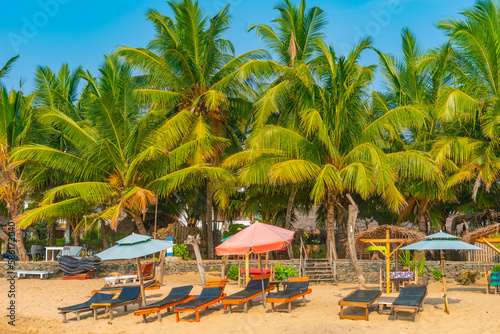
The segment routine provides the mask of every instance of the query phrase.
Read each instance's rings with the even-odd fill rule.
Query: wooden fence
[[[485,244],[483,243],[477,243],[476,241],[475,246],[482,248],[484,251],[475,250],[469,251],[467,251],[469,261],[474,262],[499,262],[500,260],[500,254],[496,252]]]

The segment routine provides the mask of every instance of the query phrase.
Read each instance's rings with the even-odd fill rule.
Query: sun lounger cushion
[[[110,304],[116,304],[136,299],[140,294],[141,292],[140,287],[124,287],[121,292],[117,298],[109,301]]]
[[[223,289],[222,287],[216,287],[212,288],[204,288],[201,293],[199,297],[195,299],[179,305],[175,306],[175,309],[193,309],[199,306],[203,305],[220,297],[221,293],[222,293]]]
[[[394,300],[393,305],[410,306],[419,306],[424,298],[426,294],[426,286],[421,286],[419,287],[410,287],[402,288],[399,296]]]
[[[114,295],[115,294],[105,293],[95,293],[89,300],[83,303],[65,307],[58,308],[59,310],[64,311],[75,311],[83,309],[90,308],[91,304],[94,303],[98,303],[105,302],[111,299]]]
[[[191,291],[193,287],[192,285],[188,285],[190,286],[185,286],[172,288],[172,289],[168,295],[163,299],[154,303],[138,308],[141,309],[146,309],[159,307],[177,302],[187,297]]]
[[[140,290],[140,285],[132,285],[128,284],[126,285],[120,285],[108,286],[101,289],[99,290],[103,291],[112,290],[117,290],[125,288],[125,287],[130,288],[139,288]],[[144,283],[144,287],[145,289],[157,281],[153,280]]]
[[[367,303],[378,297],[380,293],[380,290],[356,290],[353,294],[343,299],[343,300],[347,301],[356,302],[367,302]]]
[[[290,298],[300,294],[307,291],[309,286],[309,281],[299,281],[295,282],[288,282],[286,289],[283,291],[271,294],[269,297],[272,298]]]
[[[255,280],[250,280],[245,289],[229,296],[223,299],[244,299],[256,294],[257,293],[262,292],[262,282],[259,278]],[[267,279],[262,280],[264,281],[264,289],[268,288],[269,283],[269,279],[265,278]]]

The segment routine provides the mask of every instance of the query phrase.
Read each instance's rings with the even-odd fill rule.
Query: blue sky
[[[9,77],[3,82],[10,88],[18,88],[20,80],[24,82],[23,90],[31,91],[33,74],[37,65],[45,65],[56,71],[64,61],[73,67],[81,65],[94,72],[102,60],[102,55],[111,52],[121,45],[145,47],[154,35],[151,24],[144,19],[147,8],[156,8],[168,15],[172,14],[165,0],[88,0],[84,1],[70,0],[31,0],[3,2],[0,14],[0,66],[17,53],[21,55]],[[415,33],[423,49],[432,48],[446,41],[446,37],[434,25],[440,18],[452,16],[457,17],[460,11],[473,5],[472,0],[333,0],[308,0],[308,7],[318,6],[326,11],[329,23],[325,32],[328,40],[339,53],[343,53],[362,36],[373,35],[375,46],[383,52],[399,54],[401,28],[408,27]],[[213,15],[227,4],[231,2],[231,13],[233,17],[233,26],[226,36],[234,43],[237,54],[250,50],[264,47],[254,32],[247,33],[249,25],[257,23],[269,23],[278,13],[272,9],[281,1],[269,0],[201,0],[200,2],[209,14]],[[365,53],[363,60],[365,64],[378,63],[374,53]]]

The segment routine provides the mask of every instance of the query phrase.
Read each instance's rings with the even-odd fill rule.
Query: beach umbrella
[[[449,309],[447,297],[446,288],[444,264],[444,250],[483,250],[480,248],[473,245],[457,240],[461,238],[443,232],[440,232],[424,237],[422,241],[417,242],[401,248],[403,250],[415,250],[419,251],[432,250],[440,250],[441,264],[443,285],[445,306],[445,310],[449,315]]]
[[[166,241],[154,239],[149,236],[137,234],[133,234],[118,241],[116,245],[95,255],[104,261],[111,260],[123,260],[136,259],[137,265],[138,275],[143,303],[143,306],[146,305],[144,286],[141,269],[140,257],[150,255],[165,250],[174,246],[176,244]]]
[[[217,256],[230,255],[246,255],[246,261],[245,266],[246,270],[247,282],[248,284],[249,270],[249,264],[248,257],[250,253],[258,254],[259,261],[259,265],[261,272],[262,290],[264,295],[264,285],[262,267],[260,254],[267,252],[281,249],[288,246],[293,239],[294,235],[293,231],[270,225],[256,222],[237,233],[217,247],[215,248]],[[262,302],[265,308],[265,296]]]

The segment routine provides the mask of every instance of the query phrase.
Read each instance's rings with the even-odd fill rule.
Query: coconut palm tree
[[[438,27],[449,36],[455,57],[452,70],[453,84],[446,87],[440,97],[440,104],[436,114],[445,126],[445,134],[432,148],[439,164],[452,164],[456,168],[447,183],[447,187],[462,185],[472,196],[472,200],[476,200],[479,192],[486,191],[495,186],[500,177],[500,165],[498,140],[500,132],[499,94],[500,88],[500,60],[497,42],[500,38],[500,8],[497,1],[481,0],[464,11],[460,19],[445,19],[438,22]]]
[[[266,58],[267,54],[260,50],[247,52],[235,57],[233,44],[222,37],[231,24],[228,5],[212,17],[208,17],[198,3],[188,0],[179,2],[168,2],[175,16],[169,18],[153,8],[147,12],[147,19],[154,24],[156,32],[155,39],[145,48],[121,47],[118,51],[133,67],[141,71],[143,84],[135,91],[143,101],[163,108],[170,117],[188,117],[193,120],[183,128],[164,129],[168,134],[173,131],[185,134],[184,144],[198,138],[196,146],[192,146],[191,160],[186,168],[192,168],[192,165],[218,166],[221,159],[228,153],[238,150],[251,116],[251,101],[255,94],[251,88],[237,79],[237,73],[248,60]],[[206,180],[207,184],[207,241],[209,258],[214,258],[212,223],[213,193],[218,186],[212,181]],[[200,146],[202,137],[212,139]],[[163,195],[164,188],[157,189]]]
[[[19,55],[16,55],[8,60],[4,66],[0,69],[0,80],[2,80],[2,78],[7,77],[9,73],[12,69],[12,65],[19,57]]]
[[[11,91],[10,94],[4,86],[0,86],[0,194],[0,198],[4,203],[11,218],[14,222],[24,209],[24,203],[31,191],[25,169],[20,167],[22,162],[12,157],[12,149],[24,143],[30,131],[33,108],[32,107],[34,96],[25,97],[21,91]],[[22,235],[22,226],[16,225],[15,231],[17,246],[17,252],[21,261],[26,261],[26,252]]]

